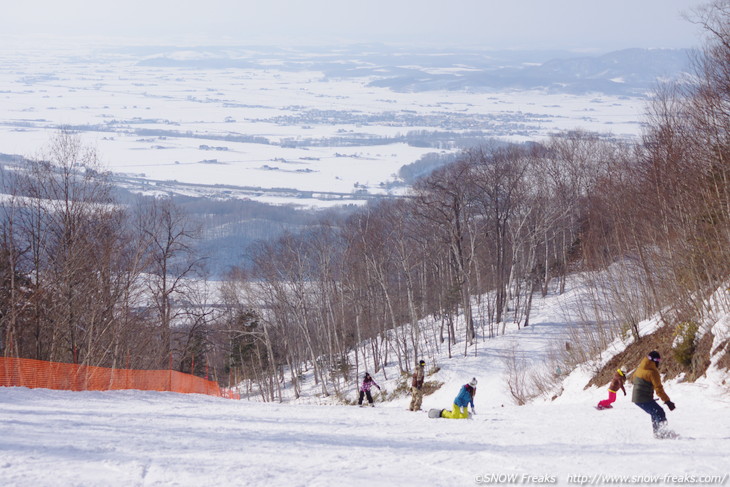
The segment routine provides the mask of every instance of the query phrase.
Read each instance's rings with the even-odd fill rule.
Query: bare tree
[[[513,267],[512,248],[514,243],[510,239],[510,227],[514,222],[514,218],[519,212],[518,207],[525,202],[527,176],[531,161],[529,155],[523,148],[511,147],[494,151],[487,151],[483,148],[477,148],[469,152],[469,159],[474,166],[473,181],[477,204],[484,223],[481,227],[485,233],[482,241],[492,249],[492,265],[494,278],[496,322],[503,322],[503,314],[507,303],[509,282]]]
[[[106,175],[101,169],[95,151],[83,145],[78,137],[67,131],[61,131],[52,141],[46,153],[28,163],[28,169],[20,183],[22,193],[28,197],[29,205],[24,214],[25,238],[33,252],[33,267],[36,272],[34,285],[38,300],[45,300],[45,305],[37,310],[38,337],[41,341],[40,328],[50,325],[52,329],[48,359],[69,359],[76,363],[90,359],[106,326],[109,314],[99,313],[99,294],[104,292],[98,277],[108,263],[104,261],[101,250],[104,240],[110,238],[110,222],[115,212]]]
[[[184,314],[184,304],[191,290],[190,286],[195,286],[194,278],[200,277],[202,259],[196,255],[193,243],[199,236],[199,227],[190,221],[187,215],[168,198],[155,198],[139,208],[137,219],[139,234],[144,236],[144,244],[147,251],[148,276],[147,285],[152,300],[151,307],[155,311],[156,321],[160,331],[159,338],[158,366],[165,367],[172,361],[171,348],[171,332],[176,320]]]
[[[466,326],[467,343],[472,343],[475,337],[475,331],[471,306],[473,261],[475,254],[477,223],[474,217],[474,205],[473,194],[470,190],[469,185],[472,178],[472,165],[466,160],[462,159],[437,171],[415,185],[416,201],[414,208],[417,218],[430,222],[432,227],[437,232],[435,236],[441,240],[449,257],[449,263],[452,269],[456,287],[459,293]]]

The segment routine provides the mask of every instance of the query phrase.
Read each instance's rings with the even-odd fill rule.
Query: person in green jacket
[[[658,404],[654,398],[654,391],[664,401],[671,412],[676,407],[664,390],[658,368],[661,359],[660,354],[656,351],[651,351],[647,357],[643,358],[639,366],[633,375],[633,385],[632,402],[646,412],[651,416],[652,425],[655,437],[660,438],[666,438],[674,435],[667,428],[667,424],[666,415],[663,408]]]

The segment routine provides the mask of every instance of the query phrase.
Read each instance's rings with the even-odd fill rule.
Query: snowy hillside
[[[581,288],[575,286],[561,296],[551,295],[537,303],[530,327],[480,342],[468,357],[437,358],[440,371],[426,379],[445,382],[437,392],[424,398],[423,409],[449,407],[460,386],[474,376],[480,380],[475,401],[477,415],[471,420],[429,419],[426,414],[407,411],[407,396],[387,403],[376,400],[376,408],[296,402],[277,404],[226,400],[203,396],[134,391],[114,392],[77,392],[0,388],[0,476],[3,485],[20,486],[240,485],[255,486],[290,485],[321,486],[350,485],[449,486],[494,483],[571,485],[576,483],[637,485],[726,484],[730,475],[730,420],[727,414],[730,396],[722,381],[728,374],[713,367],[698,383],[666,382],[665,387],[678,409],[668,413],[669,425],[682,436],[677,440],[657,440],[652,436],[649,416],[631,403],[630,398],[620,394],[612,410],[596,411],[593,406],[607,395],[606,386],[585,389],[592,371],[578,369],[566,374],[560,398],[537,400],[525,406],[515,406],[505,385],[506,358],[516,354],[526,366],[540,368],[556,345],[563,343],[575,321],[570,312],[580,303]],[[386,391],[395,388],[396,379],[384,380],[381,372],[374,378]],[[717,336],[728,329],[722,316],[712,328]]]

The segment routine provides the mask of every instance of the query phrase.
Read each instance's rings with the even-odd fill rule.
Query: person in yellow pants
[[[477,381],[475,377],[470,382],[462,386],[460,391],[454,401],[453,407],[451,411],[447,410],[442,411],[441,416],[445,418],[456,419],[467,419],[469,416],[468,406],[471,406],[471,410],[472,414],[475,414],[474,405],[474,398],[476,391]]]

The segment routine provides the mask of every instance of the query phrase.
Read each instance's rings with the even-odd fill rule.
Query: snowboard
[[[428,417],[431,418],[439,418],[441,417],[441,413],[443,410],[444,409],[439,409],[433,408],[428,411]]]
[[[595,406],[595,409],[600,410],[608,409],[612,409],[612,406],[605,407],[599,406]]]

